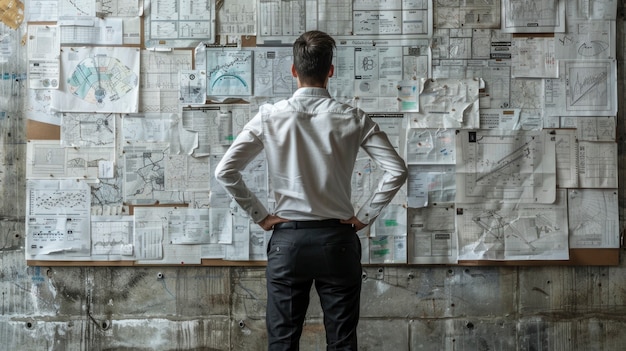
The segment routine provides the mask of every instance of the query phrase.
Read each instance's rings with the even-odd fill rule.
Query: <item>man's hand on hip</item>
[[[271,214],[267,216],[264,219],[257,223],[260,226],[266,231],[268,231],[272,230],[275,224],[279,223],[288,222],[289,220]]]
[[[349,219],[345,220],[340,220],[340,222],[346,224],[350,224],[354,227],[357,232],[366,227],[367,225],[358,220],[357,217],[354,216]]]

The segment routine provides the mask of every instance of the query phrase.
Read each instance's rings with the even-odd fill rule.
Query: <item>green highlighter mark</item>
[[[388,227],[398,226],[398,224],[397,220],[393,219],[389,219],[384,221],[385,226]]]

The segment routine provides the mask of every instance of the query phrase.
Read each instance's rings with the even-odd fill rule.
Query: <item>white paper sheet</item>
[[[457,164],[456,170],[457,182],[456,202],[463,203],[503,202],[538,203],[551,203],[555,202],[556,174],[555,153],[556,139],[551,136],[548,130],[536,131],[461,130],[457,135],[456,141],[457,151]]]
[[[39,260],[89,260],[91,248],[90,225],[90,187],[85,181],[71,179],[66,180],[27,180],[26,217],[26,238],[25,251],[26,259]]]
[[[616,189],[568,189],[568,205],[569,221],[570,225],[569,232],[570,237],[569,241],[572,248],[620,248],[619,219],[618,193]]]
[[[521,204],[487,202],[474,204],[456,203],[456,227],[459,243],[459,260],[565,260],[569,259],[567,208],[566,193],[565,189],[559,189],[554,204]]]
[[[64,112],[93,112],[97,111],[103,113],[130,113],[137,112],[139,91],[139,49],[130,47],[64,47],[61,52],[61,64],[64,75],[58,92],[53,96],[52,109]]]

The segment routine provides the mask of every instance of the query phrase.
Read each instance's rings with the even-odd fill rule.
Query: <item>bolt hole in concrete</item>
[[[28,329],[32,329],[33,327],[33,323],[31,322],[26,322],[26,328]]]

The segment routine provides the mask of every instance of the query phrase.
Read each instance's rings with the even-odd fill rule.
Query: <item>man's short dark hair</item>
[[[335,40],[327,34],[321,31],[309,31],[302,34],[293,44],[293,60],[296,71],[301,82],[316,85],[323,84],[328,76],[332,64],[333,52],[336,47]]]

